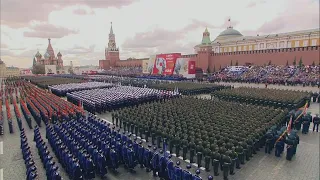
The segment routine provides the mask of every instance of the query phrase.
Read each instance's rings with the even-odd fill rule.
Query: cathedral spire
[[[113,30],[112,23],[111,21],[110,33],[108,34],[113,34]]]
[[[51,44],[51,40],[52,39],[48,38],[48,44],[47,51],[48,53],[51,57],[55,57],[54,51]]]

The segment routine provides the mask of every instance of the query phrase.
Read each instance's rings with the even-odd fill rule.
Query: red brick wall
[[[99,60],[99,68],[102,69],[109,69],[110,67],[110,61],[108,60]]]
[[[296,63],[298,64],[301,57],[304,65],[310,65],[314,62],[319,65],[319,61],[320,47],[318,46],[313,47],[294,48],[282,49],[269,50],[247,51],[243,52],[221,53],[211,53],[209,63],[210,70],[213,70],[214,66],[216,67],[216,70],[218,70],[220,66],[223,67],[230,65],[231,59],[234,65],[237,60],[239,65],[245,65],[245,63],[251,63],[257,65],[261,65],[268,64],[271,59],[271,64],[280,65],[285,65],[288,61],[291,65],[296,57]],[[205,58],[201,59],[202,56],[198,56],[201,58],[197,61],[202,62],[202,61],[206,62]],[[198,63],[203,66],[206,63]],[[199,66],[197,67],[203,67]]]

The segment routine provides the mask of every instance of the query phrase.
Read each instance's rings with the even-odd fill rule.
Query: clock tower
[[[116,65],[116,61],[117,61],[121,60],[119,58],[119,48],[116,47],[115,34],[113,32],[112,21],[111,23],[110,31],[109,35],[109,39],[108,46],[105,50],[105,56],[106,60],[109,60],[110,62],[110,66],[113,67]]]

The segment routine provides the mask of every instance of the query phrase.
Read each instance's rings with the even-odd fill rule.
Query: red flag
[[[289,135],[291,131],[292,126],[291,128],[292,120],[292,114],[291,116],[287,127],[287,131]]]

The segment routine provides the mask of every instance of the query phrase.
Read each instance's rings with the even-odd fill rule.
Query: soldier
[[[290,161],[291,161],[292,158],[294,154],[294,141],[290,139],[288,139],[287,142],[287,152],[286,159]]]
[[[222,155],[223,170],[223,174],[224,180],[227,180],[228,179],[229,171],[231,165],[231,161],[232,161],[230,157],[229,158],[228,153],[224,154],[226,155]]]
[[[159,171],[159,154],[156,150],[158,149],[155,147],[153,147],[154,152],[153,153],[152,160],[151,158],[152,166],[153,176],[157,176],[157,172]]]
[[[314,132],[316,128],[316,132],[318,132],[319,125],[320,123],[320,119],[319,114],[316,114],[315,118],[314,116],[313,118],[312,122],[313,120],[313,130]]]
[[[146,168],[146,172],[150,172],[151,166],[150,162],[152,157],[152,153],[151,150],[152,144],[151,146],[149,143],[148,148],[145,149],[144,154],[144,165]]]
[[[217,152],[213,152],[212,155],[212,163],[214,171],[214,176],[218,176],[219,174],[219,170],[218,172],[219,168],[219,164],[221,157],[219,153]]]
[[[306,116],[305,115],[302,119],[302,134],[307,134],[309,130],[310,122],[308,117]]]
[[[176,178],[173,178],[178,180],[179,178],[179,180],[182,179],[183,172],[181,168],[179,167],[180,163],[180,161],[178,161],[177,160],[176,165],[174,168],[174,177]]]
[[[202,180],[201,176],[200,178],[200,173],[201,173],[200,169],[197,169],[196,171],[196,175],[193,175],[193,180]]]
[[[136,159],[135,159],[136,157],[132,148],[132,144],[129,144],[127,150],[127,154],[128,160],[127,165],[128,163],[128,168],[132,173],[134,170],[135,165],[136,167]]]
[[[284,145],[284,141],[282,136],[280,136],[275,145],[275,155],[276,157],[280,157],[280,155],[282,151],[282,149]]]
[[[184,180],[192,180],[192,173],[190,172],[191,166],[189,163],[186,167],[187,169],[188,170],[183,170],[182,175],[183,173],[182,178]],[[169,179],[173,179],[175,178],[171,178]]]
[[[270,154],[272,149],[273,143],[272,145],[273,138],[274,140],[273,133],[270,131],[268,131],[266,135],[265,151],[265,153],[266,153]]]

